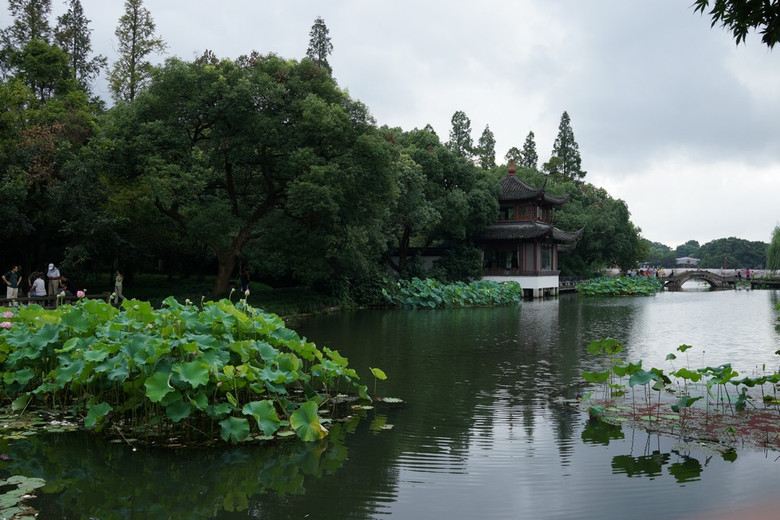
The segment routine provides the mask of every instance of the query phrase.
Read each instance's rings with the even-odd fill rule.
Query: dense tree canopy
[[[733,237],[714,240],[704,244],[696,251],[694,256],[700,258],[699,266],[707,268],[765,268],[767,255],[767,244],[760,241],[750,241]]]
[[[643,262],[651,266],[655,267],[672,268],[676,266],[676,256],[674,251],[669,246],[656,242],[651,242],[644,239],[646,243],[648,252],[647,256],[643,260]]]
[[[376,238],[365,229],[382,217],[382,211],[371,206],[391,197],[388,143],[379,139],[365,108],[341,92],[329,75],[307,59],[300,63],[255,54],[232,61],[206,58],[190,63],[173,58],[153,73],[151,82],[130,106],[120,106],[110,112],[101,149],[106,150],[105,167],[111,171],[116,190],[131,191],[140,203],[152,206],[183,234],[208,245],[220,262],[215,292],[224,293],[245,245],[258,238],[274,244],[274,255],[289,255],[279,264],[293,271],[297,278],[337,276],[347,262]]]
[[[123,266],[130,272],[151,266],[170,272],[218,272],[214,290],[221,295],[240,269],[250,267],[254,277],[276,282],[303,284],[343,295],[381,279],[392,269],[402,276],[429,275],[451,280],[480,276],[481,260],[476,238],[497,217],[499,188],[495,160],[495,136],[487,125],[475,147],[471,135],[471,122],[463,111],[454,112],[448,141],[443,143],[429,125],[422,129],[377,128],[366,107],[339,88],[326,61],[333,49],[324,21],[319,17],[312,28],[307,56],[299,62],[255,53],[235,59],[219,59],[210,52],[193,61],[174,59],[153,67],[148,58],[166,47],[141,0],[127,0],[117,28],[117,54],[108,78],[113,97],[119,102],[109,110],[90,95],[90,85],[106,59],[91,55],[89,22],[79,0],[69,0],[53,32],[49,23],[51,0],[11,0],[12,25],[2,30],[0,103],[0,182],[4,195],[0,221],[6,247],[2,257],[8,262],[26,264],[27,271],[57,260],[66,271],[80,275]],[[585,227],[585,234],[572,251],[560,255],[564,274],[591,274],[607,266],[635,267],[652,249],[640,236],[624,201],[613,199],[606,191],[586,183],[568,114],[564,112],[551,159],[539,173],[534,132],[529,132],[521,149],[513,148],[505,155],[529,184],[571,198],[556,214],[556,225],[570,232]],[[423,267],[419,254],[436,251],[442,257],[431,270]]]
[[[386,228],[388,239],[388,252],[397,255],[397,262],[388,254],[387,259],[390,266],[402,275],[415,275],[420,267],[413,264],[414,257],[410,248],[415,247],[417,252],[443,245],[464,244],[457,258],[449,259],[458,264],[463,257],[473,257],[474,240],[485,227],[494,221],[498,212],[498,183],[465,158],[441,143],[435,134],[427,130],[414,130],[408,133],[397,129],[389,131],[400,152],[400,158],[396,165],[399,171],[399,199],[392,207]],[[477,257],[470,268],[466,268],[470,275],[478,274],[482,267]]]

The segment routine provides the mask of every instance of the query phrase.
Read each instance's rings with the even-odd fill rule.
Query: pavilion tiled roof
[[[559,197],[551,196],[546,194],[544,188],[537,189],[532,187],[521,180],[510,171],[510,174],[500,182],[501,188],[501,194],[499,198],[499,202],[512,202],[539,199],[548,204],[554,206],[561,206],[568,200],[568,196]]]
[[[535,221],[513,221],[509,222],[497,222],[487,227],[483,232],[480,237],[482,241],[511,241],[547,238],[559,243],[565,243],[572,242],[580,238],[583,233],[583,229],[573,232],[562,231],[551,224]]]

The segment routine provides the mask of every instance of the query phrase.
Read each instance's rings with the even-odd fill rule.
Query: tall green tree
[[[40,39],[47,42],[51,41],[52,30],[49,21],[51,10],[51,0],[8,0],[8,9],[13,20],[12,25],[4,30],[8,42],[16,48],[20,48],[34,39]]]
[[[773,232],[771,241],[767,250],[766,268],[773,272],[780,269],[780,225],[776,225]]]
[[[382,210],[394,185],[391,178],[389,144],[378,136],[366,108],[339,90],[331,76],[308,59],[300,63],[254,54],[231,61],[198,60],[192,63],[172,58],[154,72],[149,86],[140,93],[132,104],[115,106],[110,112],[105,134],[95,146],[116,185],[111,190],[144,207],[153,207],[185,238],[207,245],[218,261],[214,294],[224,294],[246,247],[254,242],[260,252],[280,261],[266,264],[286,271],[274,273],[310,283],[320,280],[344,280],[369,264],[369,254],[377,264],[384,244],[378,230],[385,215]]]
[[[564,111],[560,121],[558,134],[554,143],[551,160],[543,165],[544,171],[550,175],[562,177],[564,179],[580,180],[584,178],[587,173],[581,169],[581,159],[577,142],[576,142],[568,113]]]
[[[762,42],[771,49],[780,41],[780,2],[772,0],[693,0],[694,12],[704,13],[713,4],[708,14],[712,20],[711,27],[719,23],[731,32],[737,44],[744,42],[748,33],[752,30],[757,30],[762,36]]]
[[[496,167],[495,152],[495,146],[496,142],[494,134],[490,129],[488,124],[479,138],[477,151],[478,153],[478,165],[485,170],[491,170]]]
[[[520,164],[522,160],[522,154],[521,150],[516,147],[511,147],[506,154],[504,158],[507,164],[512,163],[516,165]]]
[[[92,83],[107,64],[107,60],[103,55],[92,56],[91,30],[89,27],[90,21],[84,14],[83,8],[80,0],[69,0],[67,12],[58,17],[58,23],[54,31],[57,44],[68,54],[73,76],[84,91],[91,92]]]
[[[525,140],[521,154],[521,160],[518,164],[518,166],[536,170],[538,163],[538,156],[536,148],[534,131],[530,131]]]
[[[330,72],[332,71],[327,58],[333,53],[333,46],[329,35],[329,31],[322,17],[317,17],[310,31],[310,39],[306,54],[318,67],[323,68]]]
[[[456,111],[451,118],[451,128],[447,145],[450,150],[458,156],[470,160],[473,158],[474,150],[473,140],[471,134],[471,121],[463,111]]]
[[[51,28],[48,22],[51,10],[51,0],[8,0],[8,10],[12,19],[11,25],[0,30],[0,70],[4,75],[13,74],[15,57],[28,43],[34,40],[41,40],[49,44],[51,37]]]
[[[152,65],[148,58],[152,53],[161,54],[165,52],[166,45],[162,39],[155,34],[156,26],[150,13],[143,5],[143,0],[126,0],[124,6],[125,12],[120,18],[116,30],[118,58],[114,63],[108,75],[109,85],[113,98],[117,101],[133,101],[140,90],[147,82],[151,73]]]

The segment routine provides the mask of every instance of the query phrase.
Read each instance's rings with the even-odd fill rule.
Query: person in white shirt
[[[61,276],[60,272],[52,262],[48,266],[47,276],[48,280],[48,290],[49,294],[55,295],[59,292],[59,288]]]
[[[29,294],[30,297],[39,297],[46,296],[46,292],[45,283],[44,284],[42,273],[39,273],[36,277],[32,284],[31,290]]]

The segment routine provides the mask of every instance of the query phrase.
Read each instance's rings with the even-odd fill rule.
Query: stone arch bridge
[[[697,280],[709,283],[712,288],[733,288],[736,282],[736,276],[725,277],[706,270],[693,270],[691,271],[684,271],[666,278],[664,282],[664,287],[670,290],[680,290],[685,282],[692,280]]]

